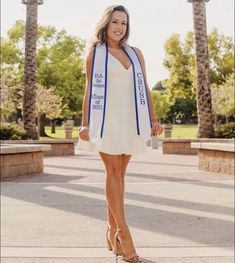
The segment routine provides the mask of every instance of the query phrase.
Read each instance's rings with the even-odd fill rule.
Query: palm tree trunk
[[[33,139],[38,139],[38,135],[36,127],[35,103],[36,93],[36,53],[37,31],[37,16],[38,0],[28,0],[27,3],[26,29],[25,44],[25,64],[24,87],[23,111],[23,117],[24,127],[26,131],[28,138]]]
[[[202,137],[208,138],[213,137],[214,133],[213,128],[212,105],[211,100],[211,95],[209,77],[209,65],[208,44],[206,22],[206,15],[205,0],[189,0],[193,2],[193,8],[194,26],[195,34],[196,56],[197,78],[197,102],[198,124],[198,138],[204,138]]]

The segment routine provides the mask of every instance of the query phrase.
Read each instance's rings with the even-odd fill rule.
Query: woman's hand
[[[162,126],[156,121],[152,121],[152,125],[151,136],[154,136],[162,134],[163,130]]]
[[[89,128],[85,126],[81,126],[79,129],[79,135],[80,139],[85,141],[89,141]]]

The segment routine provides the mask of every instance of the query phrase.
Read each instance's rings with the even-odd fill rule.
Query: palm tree
[[[210,0],[188,0],[188,2],[192,2],[193,6],[193,10],[194,26],[195,34],[196,56],[197,80],[197,102],[198,124],[198,137],[201,138],[206,137],[204,138],[209,138],[213,137],[214,133],[213,128],[212,107],[210,86],[209,77],[209,65],[208,44],[206,22],[206,13],[205,2],[208,2]]]
[[[27,133],[27,137],[30,139],[38,139],[38,135],[36,127],[35,107],[36,89],[36,54],[37,32],[37,14],[38,4],[42,4],[42,1],[38,0],[22,0],[22,4],[26,4],[27,8],[26,23],[25,46],[25,58],[24,81],[24,88],[23,111],[23,117],[24,127]]]

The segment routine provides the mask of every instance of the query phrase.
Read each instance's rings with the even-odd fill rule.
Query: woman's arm
[[[89,141],[89,137],[88,118],[88,109],[89,105],[90,89],[90,83],[91,71],[92,65],[93,51],[91,51],[88,55],[86,61],[86,70],[85,68],[86,76],[86,88],[83,100],[82,113],[82,124],[80,128],[79,129],[79,135],[80,139],[85,141]]]
[[[88,109],[89,105],[90,87],[90,81],[91,73],[92,61],[93,55],[93,51],[94,50],[90,51],[87,57],[86,62],[85,70],[86,76],[86,86],[85,93],[83,98],[82,115],[82,126],[84,127],[88,127]]]

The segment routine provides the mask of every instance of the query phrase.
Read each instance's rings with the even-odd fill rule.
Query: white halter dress
[[[127,69],[123,66],[119,60],[109,53],[108,65],[107,86],[106,108],[104,129],[103,136],[96,144],[89,141],[78,140],[78,149],[82,151],[98,151],[110,154],[126,154],[130,155],[137,154],[142,154],[147,152],[147,147],[145,141],[136,133],[136,123],[135,110],[133,74],[132,65]]]

